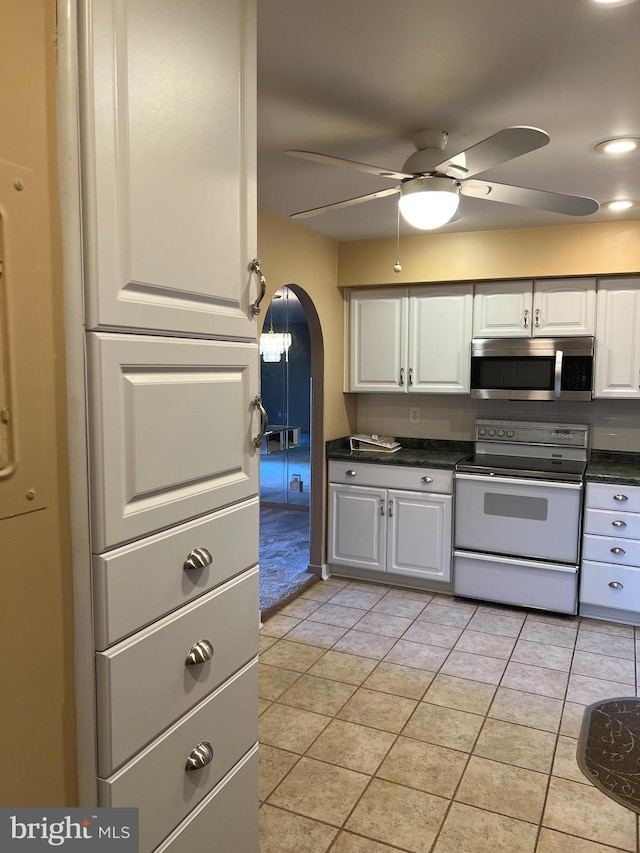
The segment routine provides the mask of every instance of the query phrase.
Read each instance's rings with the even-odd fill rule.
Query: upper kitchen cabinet
[[[349,391],[387,391],[405,393],[468,393],[473,302],[472,285],[447,285],[375,290],[351,291],[349,303],[349,375],[346,386]]]
[[[618,279],[601,279],[598,284],[598,314],[596,344],[596,368],[595,397],[636,399],[640,398],[640,278],[620,278]]]
[[[547,337],[595,335],[596,292],[595,279],[588,278],[535,281],[516,281],[483,283],[475,286],[473,337]]]
[[[135,329],[178,335],[256,338],[256,324],[251,311],[259,283],[249,267],[256,253],[255,98],[255,23],[247,4],[229,0],[197,3],[198,26],[184,29],[182,4],[163,0],[140,0],[128,3],[107,1],[80,7],[84,37],[80,48],[83,85],[81,91],[82,169],[87,328],[104,330]]]

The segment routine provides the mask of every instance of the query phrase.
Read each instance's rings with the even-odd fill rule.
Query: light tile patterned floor
[[[617,853],[638,853],[638,817],[603,794],[583,775],[574,759],[583,706],[603,698],[636,694],[636,630],[630,626],[501,607],[367,583],[332,579],[315,585],[265,624],[261,633],[260,709],[261,771],[261,853]]]

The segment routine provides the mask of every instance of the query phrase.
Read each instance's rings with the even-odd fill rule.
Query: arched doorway
[[[319,573],[322,550],[322,480],[324,454],[323,417],[323,344],[319,319],[312,300],[300,285],[290,284],[282,287],[275,293],[265,312],[261,340],[261,395],[269,416],[269,425],[261,450],[261,530],[260,534],[261,610],[265,615],[279,608],[314,581],[313,574]]]

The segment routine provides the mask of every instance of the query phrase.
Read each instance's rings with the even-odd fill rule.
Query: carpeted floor
[[[263,621],[306,589],[316,583],[317,577],[307,572],[309,557],[309,512],[268,507],[262,507],[260,513],[260,607]]]

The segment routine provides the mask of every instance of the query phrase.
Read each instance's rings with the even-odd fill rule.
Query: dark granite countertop
[[[640,485],[640,453],[616,452],[612,451],[592,450],[585,477],[588,482],[604,482],[629,485]]]
[[[326,442],[326,453],[328,460],[346,460],[379,464],[418,467],[427,467],[443,469],[453,469],[456,463],[473,452],[473,442],[454,441],[430,439],[402,438],[396,438],[402,446],[396,453],[379,453],[367,451],[351,451],[349,445],[349,437],[345,437]]]

